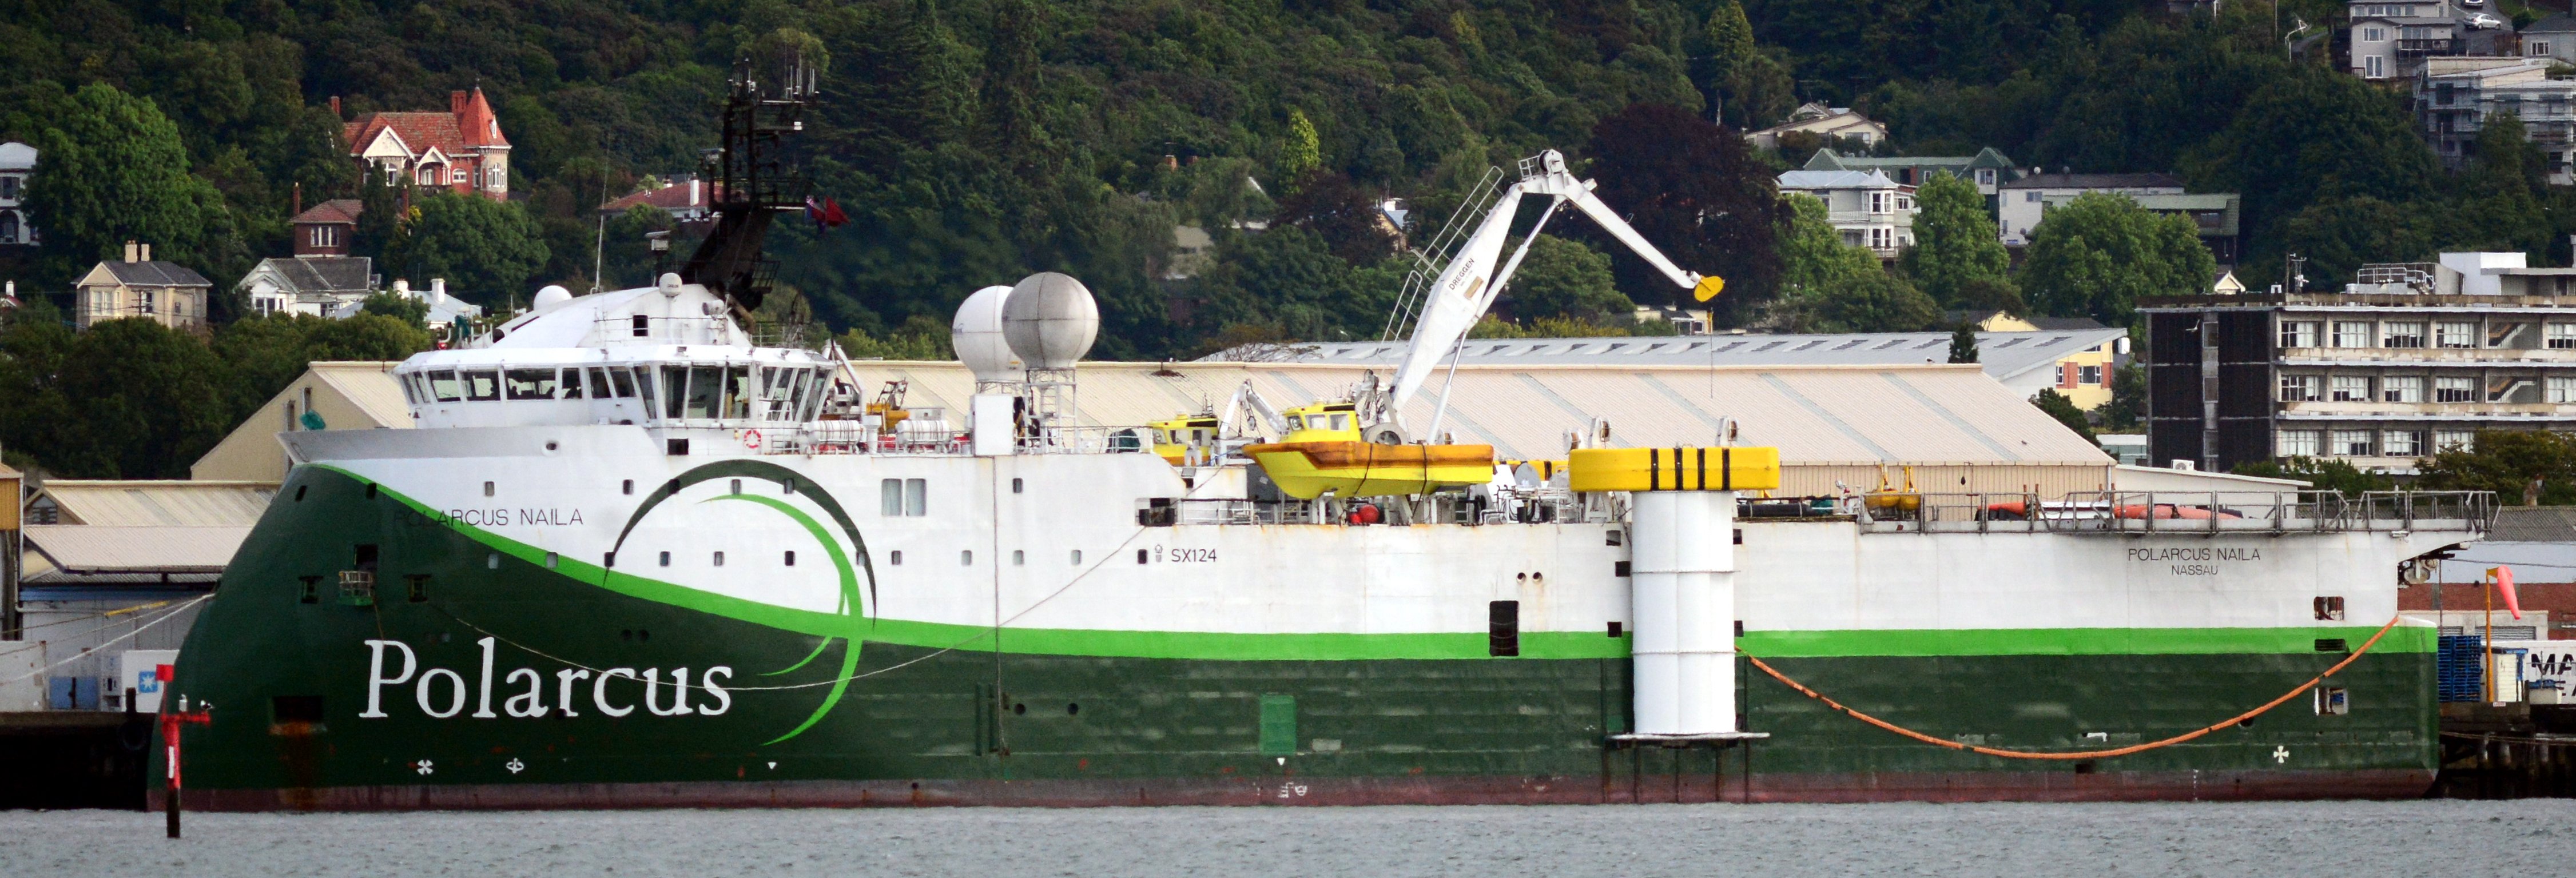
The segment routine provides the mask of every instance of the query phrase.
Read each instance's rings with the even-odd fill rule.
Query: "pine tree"
[[[1978,341],[1974,324],[1962,323],[1954,329],[1950,343],[1947,362],[1954,364],[1967,363],[1971,364],[1979,362]]]

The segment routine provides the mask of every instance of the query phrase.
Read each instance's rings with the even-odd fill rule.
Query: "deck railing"
[[[1961,493],[1889,495],[1845,500],[1846,509],[1876,532],[2046,532],[2148,534],[2333,532],[2354,531],[2452,531],[2483,533],[2491,526],[2496,511],[2493,492],[2390,491],[2348,496],[2336,491],[2261,492],[2257,491],[2073,492],[2051,500],[2028,494]]]

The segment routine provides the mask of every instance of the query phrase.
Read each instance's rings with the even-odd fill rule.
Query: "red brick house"
[[[344,135],[354,161],[383,170],[390,179],[406,179],[423,188],[443,187],[454,191],[477,193],[496,200],[507,200],[509,145],[480,87],[467,91],[453,91],[448,112],[381,112],[367,114],[345,124]]]
[[[363,202],[357,199],[333,199],[299,213],[291,221],[293,232],[293,255],[298,256],[348,256],[359,214],[363,211]]]

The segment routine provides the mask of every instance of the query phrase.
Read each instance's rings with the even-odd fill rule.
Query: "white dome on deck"
[[[1014,289],[1007,286],[990,286],[977,291],[961,304],[952,322],[952,344],[959,358],[972,372],[978,381],[1014,382],[1026,379],[1022,361],[1013,352],[1004,334],[1004,305]]]
[[[1099,317],[1096,301],[1082,282],[1061,273],[1043,272],[1024,279],[1011,290],[1003,309],[1003,332],[1010,348],[1030,369],[1070,369],[1091,347],[1098,335]]]

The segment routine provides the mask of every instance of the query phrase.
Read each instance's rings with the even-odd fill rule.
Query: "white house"
[[[2558,185],[2576,184],[2569,165],[2576,160],[2576,81],[2551,78],[2548,69],[2559,62],[2547,57],[2450,57],[2427,59],[2413,89],[2414,107],[2419,119],[2418,131],[2428,139],[2447,167],[2458,169],[2474,157],[2475,144],[2489,119],[2511,112],[2523,121],[2526,138],[2548,157],[2549,182]]]
[[[1998,225],[2002,241],[2010,247],[2029,244],[2033,230],[2040,224],[2049,205],[2063,203],[2078,195],[2090,192],[2105,192],[2134,196],[2185,194],[2185,184],[2176,176],[2160,173],[2089,174],[2059,173],[2055,174],[2031,174],[1999,186]]]
[[[22,208],[28,182],[36,164],[39,152],[23,142],[0,143],[0,246],[38,244],[35,228]]]
[[[1799,106],[1784,123],[1745,134],[1746,138],[1759,148],[1778,149],[1780,135],[1794,132],[1811,134],[1829,141],[1840,138],[1847,138],[1863,144],[1875,145],[1888,139],[1887,127],[1849,108],[1835,108],[1812,102]]]
[[[1915,187],[1898,184],[1880,171],[1800,171],[1783,172],[1778,179],[1778,188],[1783,194],[1798,193],[1814,196],[1825,203],[1828,222],[1837,230],[1846,244],[1868,247],[1883,260],[1894,259],[1902,248],[1913,245],[1912,222],[1916,209],[1913,197]]]
[[[2523,57],[2550,58],[2560,63],[2576,65],[2576,18],[2562,13],[2554,13],[2522,29],[2519,35]]]
[[[282,313],[328,316],[346,304],[360,302],[377,290],[378,279],[373,273],[372,258],[339,256],[297,256],[264,259],[238,282],[236,287],[250,299],[253,312],[261,315]]]

